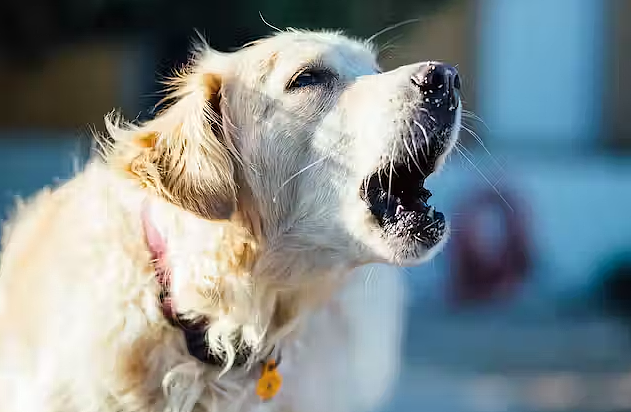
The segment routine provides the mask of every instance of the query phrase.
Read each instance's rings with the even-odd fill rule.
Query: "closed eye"
[[[313,67],[304,69],[295,74],[290,80],[286,86],[286,90],[290,91],[298,89],[328,84],[336,80],[337,80],[337,75],[327,68]]]

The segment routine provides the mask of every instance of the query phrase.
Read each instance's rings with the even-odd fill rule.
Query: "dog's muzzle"
[[[422,244],[428,249],[439,243],[446,231],[445,216],[426,203],[431,194],[424,186],[425,180],[435,169],[439,159],[450,147],[454,129],[458,120],[458,108],[460,104],[460,76],[455,68],[445,64],[431,62],[422,65],[412,75],[410,79],[414,92],[419,94],[412,99],[416,101],[410,120],[406,122],[407,130],[402,141],[405,150],[400,150],[366,179],[360,190],[360,195],[368,205],[370,211],[388,236],[403,237]]]

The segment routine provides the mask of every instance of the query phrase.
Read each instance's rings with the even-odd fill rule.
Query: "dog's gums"
[[[409,242],[421,242],[426,248],[430,249],[440,242],[445,232],[446,226],[444,215],[427,204],[427,202],[432,193],[423,186],[426,176],[420,171],[403,164],[393,165],[392,170],[386,169],[374,173],[362,187],[360,191],[371,212],[387,235],[405,238]]]

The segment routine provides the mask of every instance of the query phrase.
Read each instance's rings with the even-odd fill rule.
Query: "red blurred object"
[[[480,191],[471,197],[465,198],[457,215],[462,217],[460,223],[452,235],[451,246],[452,281],[449,292],[452,303],[459,306],[509,298],[515,294],[518,288],[524,281],[531,266],[529,239],[526,230],[526,219],[524,201],[504,192],[501,197],[494,191],[490,189]],[[484,241],[481,236],[487,234],[491,228],[481,225],[481,216],[489,209],[500,212],[491,215],[495,218],[502,219],[500,239],[493,242]]]

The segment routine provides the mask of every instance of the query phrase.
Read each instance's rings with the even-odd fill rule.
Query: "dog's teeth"
[[[434,207],[432,206],[430,206],[428,213],[427,211],[427,216],[431,219],[435,218],[434,217]]]
[[[405,210],[403,206],[401,205],[397,205],[395,212],[395,215],[397,215],[401,213]]]

